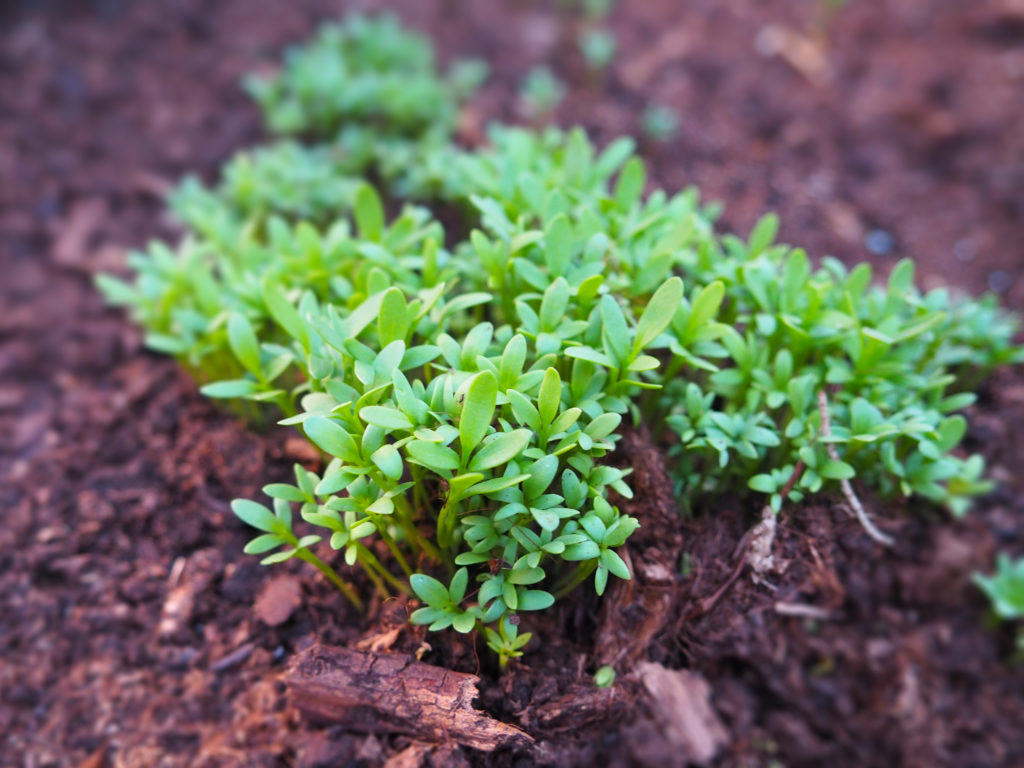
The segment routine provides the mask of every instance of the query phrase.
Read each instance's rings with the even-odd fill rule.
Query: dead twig
[[[683,617],[683,623],[690,621],[703,615],[712,610],[738,578],[747,564],[747,553],[749,549],[751,540],[751,532],[747,531],[737,548],[737,562],[726,581],[712,594],[698,601],[697,605]]]
[[[822,620],[829,619],[831,615],[830,611],[824,608],[808,604],[797,603],[777,602],[774,606],[775,612],[784,616]]]
[[[750,542],[745,559],[754,572],[753,579],[755,583],[761,583],[765,574],[775,569],[775,563],[772,551],[777,528],[777,522],[775,514],[770,506],[766,505],[762,510],[762,520],[750,531]]]
[[[398,733],[431,743],[455,742],[481,751],[492,751],[500,747],[523,748],[533,743],[533,738],[517,727],[498,721],[471,705],[478,696],[478,677],[426,664],[404,655],[364,653],[340,647],[314,646],[297,656],[284,678],[293,702],[298,709],[314,719],[343,725],[350,730],[374,733]]]
[[[894,542],[893,538],[882,532],[874,525],[847,479],[841,479],[840,483],[842,491],[847,502],[861,525],[869,536],[881,545],[889,547],[893,546]],[[818,394],[819,410],[821,418],[821,429],[827,451],[830,458],[835,461],[840,461],[836,447],[828,440],[832,436],[828,401],[825,391],[821,390]]]

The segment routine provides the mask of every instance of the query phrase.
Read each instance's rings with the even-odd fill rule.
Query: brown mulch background
[[[96,271],[121,268],[126,250],[175,232],[161,210],[160,191],[187,171],[211,175],[231,152],[261,139],[258,115],[237,86],[241,74],[275,61],[283,44],[307,36],[317,22],[362,4],[310,0],[8,1],[0,5],[0,748],[0,766],[377,766],[406,746],[406,740],[309,726],[288,705],[277,673],[314,640],[347,645],[396,621],[392,605],[366,626],[313,573],[287,568],[269,573],[240,552],[247,535],[227,504],[315,458],[285,429],[256,434],[203,399],[173,362],[141,351],[139,332],[105,307],[90,283]],[[556,119],[586,124],[599,139],[639,131],[639,115],[650,100],[673,106],[682,120],[677,138],[644,146],[656,181],[674,189],[691,183],[726,205],[725,225],[744,231],[767,209],[780,212],[783,239],[851,261],[872,258],[882,269],[904,255],[916,258],[924,283],[998,290],[1009,307],[1024,306],[1021,250],[1024,215],[1024,6],[1012,0],[854,0],[827,22],[815,2],[723,3],[719,0],[621,0],[611,18],[621,48],[609,73],[588,76],[573,44],[576,22],[545,3],[383,2],[434,38],[443,57],[480,54],[492,64],[492,79],[473,107],[476,118],[516,119],[516,84],[531,65],[546,60],[574,87]],[[624,596],[621,616],[583,593],[544,620],[525,662],[502,679],[472,648],[444,634],[427,636],[426,660],[482,674],[480,706],[507,721],[528,726],[541,745],[531,752],[445,756],[482,765],[671,765],[681,760],[621,666],[618,693],[589,699],[590,677],[621,633],[653,628],[636,657],[702,674],[728,738],[715,763],[730,766],[1024,766],[1024,670],[1007,664],[1013,633],[987,627],[983,599],[968,581],[971,571],[990,568],[996,550],[1024,552],[1022,483],[1024,383],[1019,370],[998,375],[973,411],[969,446],[984,452],[1001,487],[964,521],[954,523],[926,507],[871,507],[900,541],[894,552],[879,551],[839,510],[824,502],[782,514],[776,555],[790,564],[769,588],[743,576],[699,617],[693,608],[725,582],[757,510],[729,500],[669,529],[662,478],[635,460],[647,534],[630,543],[634,565],[668,564],[667,541],[681,546],[687,565],[667,597],[673,619],[662,625]],[[821,608],[823,619],[780,616],[777,602]],[[770,53],[778,39],[826,44]],[[625,460],[648,456],[642,437],[630,440]],[[424,636],[405,631],[396,649],[416,649]]]

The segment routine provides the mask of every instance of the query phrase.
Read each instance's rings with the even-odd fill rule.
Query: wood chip
[[[472,703],[478,695],[478,677],[426,664],[404,655],[363,653],[339,647],[315,646],[298,656],[285,676],[292,702],[301,711],[314,719],[341,724],[358,732],[400,733],[433,743],[453,742],[488,752],[501,747],[527,747],[534,739],[518,728],[501,722],[473,708]]]
[[[814,605],[798,603],[777,602],[774,607],[775,611],[781,615],[792,617],[825,620],[830,618],[831,614],[829,610]]]
[[[278,626],[287,621],[302,602],[301,583],[297,577],[289,574],[283,574],[275,577],[266,583],[254,606],[254,612],[257,618],[270,627]]]
[[[191,620],[196,596],[207,588],[215,576],[223,570],[223,557],[214,549],[204,549],[195,552],[187,558],[178,558],[173,565],[168,581],[169,591],[162,607],[161,618],[157,628],[158,636],[169,637],[184,631]]]
[[[659,723],[667,741],[678,749],[679,765],[694,763],[701,765],[709,763],[727,743],[728,735],[710,702],[711,687],[701,676],[688,670],[670,670],[659,664],[645,662],[637,666],[639,677],[650,698],[649,704],[652,715]]]
[[[61,266],[89,271],[87,267],[87,250],[89,242],[102,226],[109,215],[109,207],[105,199],[99,198],[78,199],[72,206],[69,215],[60,228],[53,249],[53,260]]]
[[[416,741],[404,749],[392,756],[384,764],[384,768],[433,768],[434,766],[448,768],[459,768],[469,765],[458,745],[451,742],[439,745]]]
[[[758,584],[764,575],[775,570],[775,563],[772,551],[777,527],[776,516],[771,507],[766,505],[762,511],[762,519],[751,531],[750,545],[745,559],[752,569],[754,582]]]

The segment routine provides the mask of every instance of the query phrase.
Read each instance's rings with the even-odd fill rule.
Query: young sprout
[[[541,65],[533,68],[526,74],[520,86],[519,93],[520,104],[524,114],[529,119],[535,121],[548,116],[553,113],[565,97],[566,88],[563,82],[556,77],[548,67]]]
[[[641,120],[641,128],[644,135],[651,140],[658,142],[666,142],[675,137],[679,129],[679,118],[676,112],[670,107],[660,104],[649,104],[644,111]]]
[[[606,665],[599,668],[594,675],[594,683],[596,687],[601,688],[611,687],[614,683],[616,678],[614,667]]]
[[[589,69],[597,71],[605,69],[614,58],[617,46],[614,34],[609,30],[601,28],[591,28],[584,31],[580,34],[578,42],[580,50]]]
[[[1013,560],[1005,553],[999,553],[996,562],[996,572],[991,576],[980,574],[974,574],[973,580],[989,599],[993,613],[999,621],[1020,623],[1017,634],[1017,656],[1024,660],[1024,557]]]

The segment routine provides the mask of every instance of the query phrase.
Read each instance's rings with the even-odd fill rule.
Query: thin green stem
[[[389,550],[399,566],[407,576],[411,576],[413,572],[405,557],[401,552],[393,538],[386,530],[386,524],[382,524],[378,526],[378,531]]]
[[[422,536],[416,527],[412,510],[407,499],[403,495],[395,499],[396,505],[402,512],[396,517],[406,536],[410,542],[429,557],[439,562],[442,558],[440,551],[428,540]]]
[[[450,548],[452,543],[451,539],[455,526],[455,521],[457,514],[458,502],[454,495],[450,493],[438,516],[437,527],[437,538],[439,543],[445,554],[445,560],[451,566],[451,557]]]
[[[577,565],[570,574],[557,585],[553,593],[557,601],[563,598],[584,581],[596,570],[597,564],[597,560],[588,560]]]
[[[360,613],[365,612],[365,606],[352,587],[340,577],[338,573],[330,566],[325,563],[314,554],[307,549],[301,549],[298,555],[299,558],[315,567],[338,588]]]
[[[363,553],[368,551],[364,548],[360,547],[358,561],[364,572],[374,585],[380,595],[385,598],[391,597],[391,593],[381,579],[364,558]]]
[[[410,590],[408,586],[388,571],[371,551],[363,545],[359,544],[359,559],[369,574],[373,570],[382,577],[398,591],[405,594],[410,594]],[[384,588],[385,595],[391,596],[388,590]],[[379,579],[375,579],[376,583],[380,583]]]

